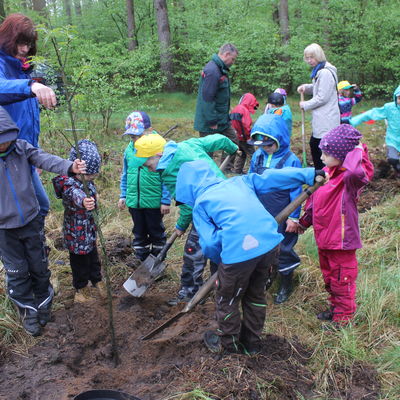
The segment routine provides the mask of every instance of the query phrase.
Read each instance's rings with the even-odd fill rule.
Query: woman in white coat
[[[311,74],[312,84],[301,84],[297,89],[298,92],[313,95],[309,101],[300,101],[300,107],[306,111],[312,110],[312,135],[310,141],[310,148],[315,169],[322,169],[324,165],[321,160],[321,152],[319,145],[321,138],[329,131],[340,124],[340,113],[338,104],[337,83],[337,69],[327,61],[323,50],[318,44],[314,43],[304,48],[304,61],[310,65],[313,69]]]

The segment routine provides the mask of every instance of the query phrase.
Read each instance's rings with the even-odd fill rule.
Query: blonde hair
[[[305,62],[307,56],[312,57],[319,62],[321,62],[326,61],[326,57],[324,52],[320,45],[319,46],[317,43],[313,43],[309,45],[304,49],[304,56],[303,58]]]

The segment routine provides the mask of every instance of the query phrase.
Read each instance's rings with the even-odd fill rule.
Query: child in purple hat
[[[373,177],[373,165],[369,159],[367,145],[359,143],[362,136],[352,125],[344,124],[338,126],[330,131],[321,139],[320,146],[322,153],[321,159],[325,165],[324,171],[329,175],[329,181],[311,196],[305,206],[305,211],[299,222],[298,233],[303,233],[309,226],[314,225],[314,233],[318,249],[320,266],[327,291],[330,307],[317,315],[318,319],[332,322],[334,327],[345,326],[354,316],[356,309],[355,295],[356,291],[356,280],[358,272],[358,264],[356,256],[356,250],[362,247],[358,219],[357,204],[361,190]]]

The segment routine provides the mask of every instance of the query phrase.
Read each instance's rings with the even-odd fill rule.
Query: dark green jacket
[[[222,132],[230,126],[229,118],[230,106],[230,83],[228,75],[229,70],[218,55],[214,54],[211,60],[207,63],[202,72],[199,82],[199,86],[194,125],[194,129],[199,132],[212,133]],[[212,129],[209,127],[218,124],[217,129]]]
[[[238,146],[226,137],[220,134],[216,134],[200,138],[193,138],[177,143],[173,141],[169,141],[164,148],[163,155],[156,168],[161,172],[161,177],[163,184],[165,184],[172,197],[175,197],[175,188],[178,171],[183,163],[202,159],[207,161],[219,177],[224,177],[222,172],[208,154],[218,150],[222,150],[230,154],[236,153]],[[192,208],[186,205],[180,205],[180,215],[176,225],[179,230],[186,230],[190,224],[192,219]]]
[[[168,192],[162,188],[160,173],[148,171],[148,168],[143,166],[143,164],[146,160],[146,158],[140,158],[136,157],[136,151],[133,142],[130,142],[124,153],[124,165],[122,174],[120,187],[121,191],[121,198],[126,198],[126,205],[130,208],[159,208],[161,203],[164,204],[170,204],[170,197]]]

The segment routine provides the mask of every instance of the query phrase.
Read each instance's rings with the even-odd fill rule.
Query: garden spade
[[[141,340],[148,340],[163,330],[177,320],[182,316],[190,311],[209,294],[215,285],[218,276],[218,272],[216,272],[202,285],[194,296],[186,305],[183,309],[165,322],[147,334],[141,337]],[[275,218],[278,223],[279,224],[286,220],[289,216],[295,210],[313,193],[321,186],[325,183],[325,179],[317,175],[315,184],[308,187],[278,214]]]
[[[154,255],[150,254],[142,263],[131,276],[127,279],[123,285],[124,289],[130,294],[135,297],[141,297],[158,276],[159,277],[166,267],[166,265],[163,261],[168,251],[178,236],[175,231],[168,240],[156,258]]]
[[[123,285],[124,289],[130,294],[135,297],[141,297],[155,280],[159,277],[166,267],[166,265],[163,261],[168,251],[177,237],[177,233],[175,231],[168,240],[156,258],[152,253],[147,257],[131,276],[127,279]],[[233,156],[234,155],[229,155],[220,166],[221,171],[225,171],[224,170]]]

